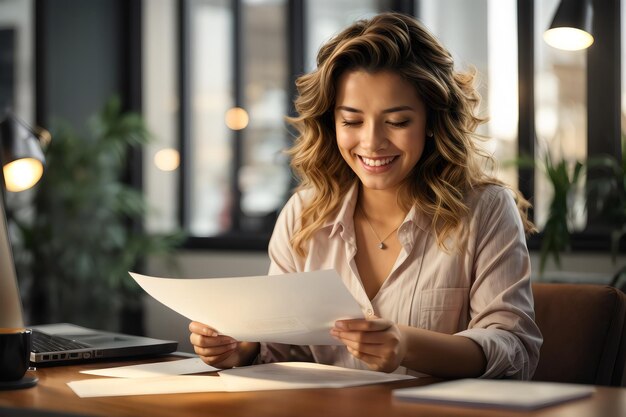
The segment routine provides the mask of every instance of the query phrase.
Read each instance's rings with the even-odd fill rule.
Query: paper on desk
[[[413,376],[351,369],[313,363],[293,362],[284,362],[249,366],[220,371],[218,376],[165,376],[145,378],[103,378],[68,382],[68,386],[80,397],[96,397],[201,392],[230,392],[322,388],[338,388],[388,382],[415,378]]]
[[[81,373],[93,375],[123,378],[133,378],[150,377],[172,375],[182,375],[198,373],[219,371],[218,369],[206,364],[199,357],[177,360],[143,364],[91,370],[80,371]]]
[[[393,397],[403,400],[466,406],[493,408],[497,407],[520,410],[532,410],[547,406],[590,396],[595,392],[595,388],[589,385],[531,381],[507,380],[461,379],[426,386],[397,389],[393,390]]]
[[[66,383],[80,398],[93,397],[123,396],[136,395],[167,394],[180,393],[205,392],[212,392],[225,391],[223,383],[220,377],[216,376],[176,375],[172,376],[149,377],[139,378],[104,378],[73,381]]]
[[[220,371],[220,376],[227,391],[248,391],[317,388],[338,388],[388,382],[416,378],[412,376],[403,374],[391,374],[366,370],[359,370],[315,363],[301,362],[284,362],[280,363],[273,363],[236,368]]]
[[[337,319],[364,317],[362,310],[343,283],[335,270],[319,271],[268,276],[196,279],[179,279],[150,277],[134,273],[129,273],[143,289],[155,299],[189,319],[210,325],[219,332],[241,341],[260,342],[272,342],[302,345],[340,345],[341,343],[330,336],[329,331]]]

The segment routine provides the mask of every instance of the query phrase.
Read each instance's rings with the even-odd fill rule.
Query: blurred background
[[[499,161],[499,177],[521,191],[534,204],[532,215],[541,232],[529,239],[535,280],[609,283],[618,277],[625,262],[621,237],[626,228],[626,176],[622,156],[626,108],[624,45],[626,9],[620,0],[563,0],[592,8],[593,45],[581,50],[564,50],[548,45],[543,37],[562,1],[558,0],[89,0],[0,0],[0,110],[8,109],[28,125],[48,129],[52,134],[43,180],[30,191],[5,193],[25,307],[33,323],[64,320],[90,325],[97,299],[102,304],[96,314],[108,319],[94,325],[179,340],[182,350],[189,350],[187,320],[156,304],[127,282],[124,268],[153,275],[188,278],[263,275],[268,271],[267,244],[277,215],[295,185],[284,151],[294,138],[283,117],[293,114],[294,79],[313,68],[318,47],[352,21],[391,9],[416,16],[452,51],[458,70],[477,70],[482,103],[480,113],[490,120],[480,128],[484,147]],[[71,196],[73,206],[89,207],[93,216],[81,216],[66,207],[52,212],[59,195]],[[111,217],[97,215],[106,201],[114,201],[122,219],[113,233]],[[113,145],[113,164],[97,142],[110,143],[112,136],[121,140]],[[103,170],[91,174],[99,180],[75,187],[100,162]],[[91,252],[82,251],[90,245],[79,240],[87,233],[100,242]],[[57,237],[59,251],[46,255],[37,247],[49,247]],[[67,268],[44,264],[68,256]],[[104,278],[96,277],[106,262],[112,264]],[[39,220],[62,226],[53,231]],[[100,186],[110,193],[92,196]],[[94,206],[87,206],[87,189]],[[134,257],[121,260],[132,249]],[[101,231],[89,229],[99,223]],[[60,295],[51,303],[53,291]]]

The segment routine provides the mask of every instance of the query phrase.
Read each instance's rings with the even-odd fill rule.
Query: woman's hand
[[[212,366],[223,369],[243,365],[252,360],[253,355],[258,349],[258,345],[250,343],[240,342],[228,336],[220,335],[211,327],[198,322],[189,323],[190,341],[194,348],[195,353],[206,363]]]
[[[361,319],[341,320],[335,321],[335,326],[331,331],[331,335],[346,345],[349,352],[355,357],[365,362],[370,369],[385,372],[392,372],[398,368],[402,362],[406,353],[406,341],[398,326],[392,321],[379,318]]]

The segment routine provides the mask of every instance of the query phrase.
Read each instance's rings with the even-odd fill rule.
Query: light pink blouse
[[[530,283],[530,262],[521,220],[510,192],[503,187],[489,186],[473,192],[467,199],[471,212],[463,250],[455,250],[453,239],[448,242],[449,254],[438,246],[428,217],[413,209],[408,213],[397,234],[402,248],[391,272],[374,298],[369,300],[360,280],[355,261],[357,249],[353,221],[358,189],[356,184],[346,195],[338,214],[318,231],[308,243],[308,255],[304,258],[298,256],[290,246],[290,239],[299,226],[299,219],[306,201],[311,195],[307,192],[297,193],[288,201],[278,218],[269,246],[270,274],[310,271],[334,268],[367,316],[372,315],[392,320],[397,323],[470,338],[482,347],[487,359],[487,366],[483,377],[501,377],[528,379],[533,375],[538,359],[542,336],[534,321],[533,300]],[[261,345],[259,360],[263,362],[288,361],[310,361],[352,368],[367,369],[365,364],[351,355],[344,346],[295,346],[269,343]],[[423,375],[418,372],[400,367],[396,372]]]

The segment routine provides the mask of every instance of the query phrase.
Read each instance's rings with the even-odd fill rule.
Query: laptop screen
[[[16,328],[24,326],[21,300],[17,282],[15,266],[10,245],[3,190],[0,190],[0,328]]]

